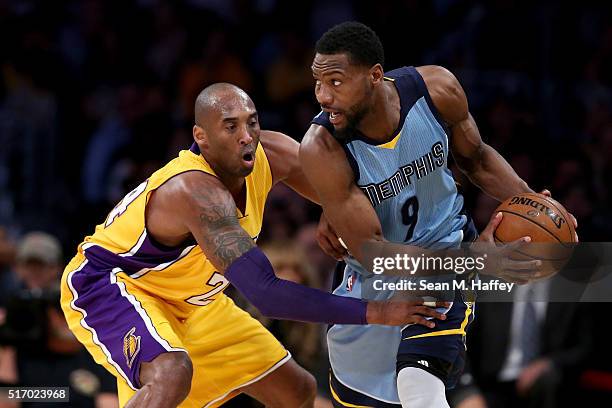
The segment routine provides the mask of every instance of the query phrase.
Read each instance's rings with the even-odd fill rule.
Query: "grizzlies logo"
[[[130,369],[136,356],[140,350],[140,344],[141,336],[134,336],[135,328],[136,327],[132,327],[126,334],[123,341],[123,351],[126,358],[127,364]]]

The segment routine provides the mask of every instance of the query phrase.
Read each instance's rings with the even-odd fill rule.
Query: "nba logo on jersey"
[[[354,280],[354,276],[352,273],[348,278],[347,280],[346,289],[348,292],[352,291]]]
[[[126,334],[124,337],[123,346],[124,355],[125,355],[128,367],[132,368],[131,367],[136,356],[140,350],[140,342],[141,336],[134,336],[135,328],[136,327],[132,327]]]

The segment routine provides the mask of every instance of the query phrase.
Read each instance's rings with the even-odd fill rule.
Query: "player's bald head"
[[[202,90],[196,99],[195,106],[195,121],[198,126],[204,126],[211,117],[211,115],[217,114],[221,114],[221,117],[229,116],[232,111],[237,110],[250,109],[255,110],[254,105],[251,99],[245,91],[235,85],[227,83],[215,83]]]

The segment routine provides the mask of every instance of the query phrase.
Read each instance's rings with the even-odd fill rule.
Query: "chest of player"
[[[448,140],[443,129],[411,111],[407,116],[401,131],[396,140],[381,146],[373,145],[361,140],[353,140],[346,145],[347,150],[354,157],[353,165],[356,169],[356,183],[367,197],[374,208],[382,225],[385,237],[396,242],[405,242],[425,236],[453,211],[457,193],[455,182],[447,165],[449,151]]]

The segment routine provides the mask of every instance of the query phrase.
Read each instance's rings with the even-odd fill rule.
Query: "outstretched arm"
[[[177,217],[193,235],[209,260],[247,299],[265,315],[274,318],[329,323],[352,324],[379,324],[400,325],[410,323],[418,323],[432,327],[432,322],[427,321],[424,316],[443,318],[440,314],[418,302],[365,302],[358,299],[341,297],[277,278],[269,261],[262,251],[256,247],[252,239],[240,225],[236,217],[236,206],[230,193],[216,177],[200,172],[188,172],[181,175],[179,180],[173,181],[176,186],[174,198],[173,216]]]
[[[513,195],[526,192],[533,192],[524,180],[520,178],[504,158],[494,149],[482,140],[477,126],[469,111],[467,98],[463,89],[454,75],[443,67],[435,66],[425,66],[416,68],[423,78],[433,102],[444,122],[448,125],[451,135],[451,149],[455,160],[460,169],[466,174],[471,181],[489,195],[501,202]]]

